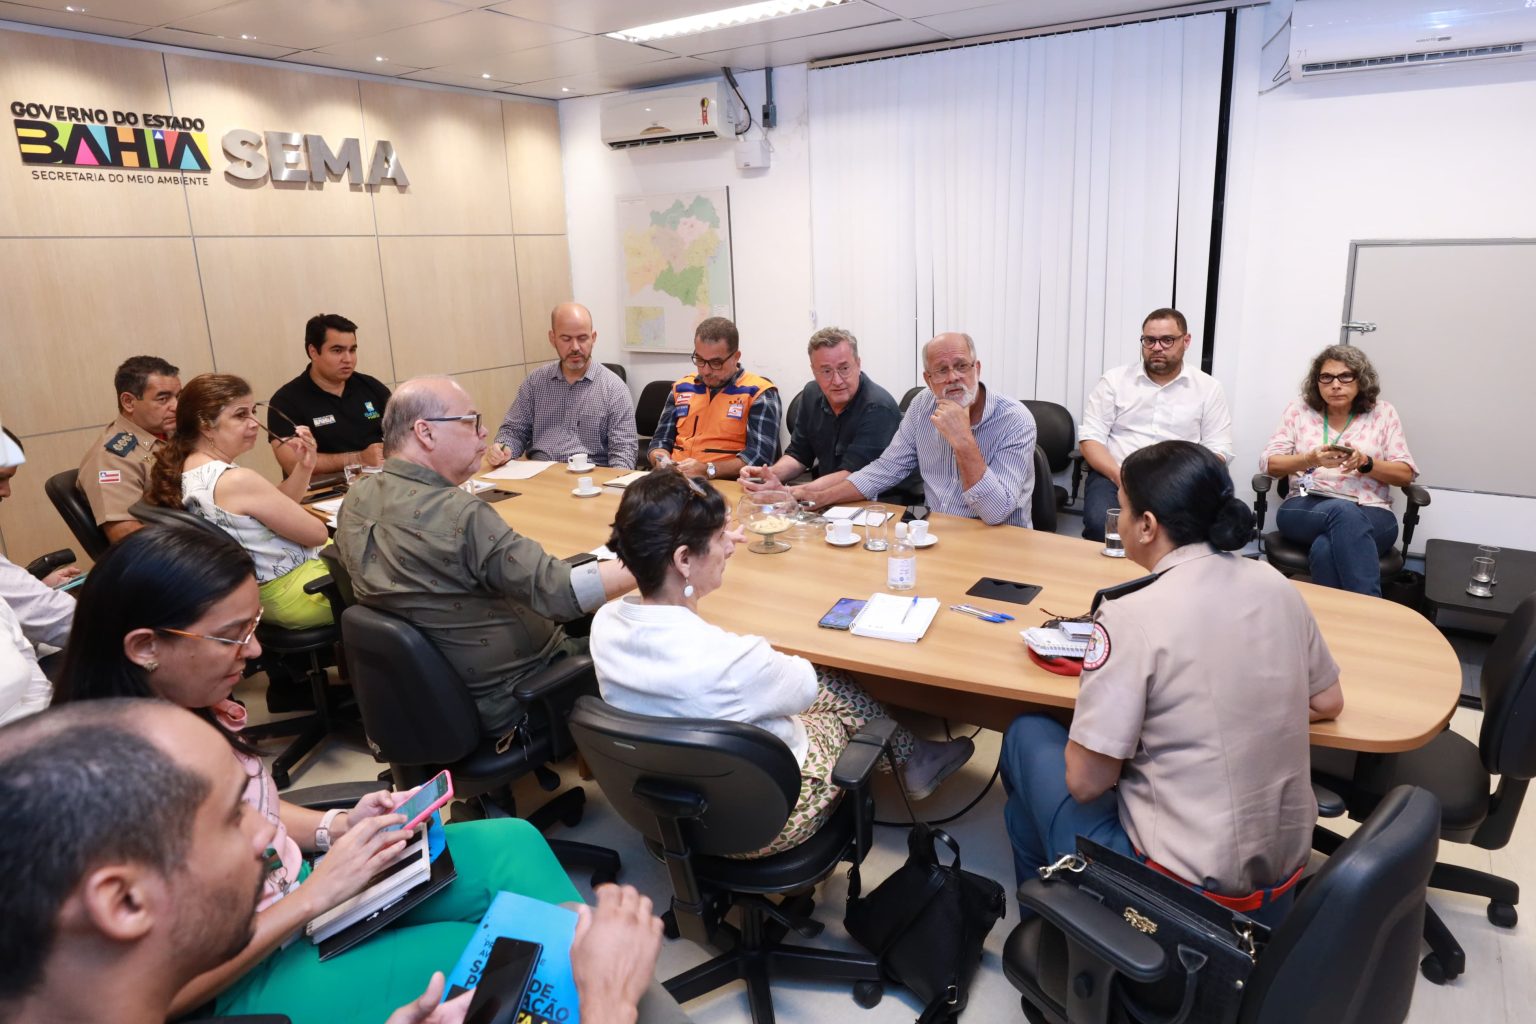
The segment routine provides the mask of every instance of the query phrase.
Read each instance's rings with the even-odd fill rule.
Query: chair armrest
[[[78,560],[73,550],[65,548],[48,553],[28,563],[25,570],[30,574],[40,580],[59,567],[74,563]]]
[[[564,657],[516,684],[513,689],[515,697],[526,705],[538,706],[550,741],[550,759],[555,762],[567,756],[575,749],[567,721],[575,701],[585,694],[598,695],[592,660],[589,655],[581,654]]]
[[[1163,950],[1154,940],[1130,927],[1121,917],[1104,905],[1084,895],[1075,887],[1063,884],[1049,885],[1038,879],[1029,879],[1019,887],[1018,900],[1066,935],[1068,939],[1128,979],[1144,983],[1159,980],[1167,972],[1167,960]]]
[[[1431,504],[1431,495],[1427,488],[1417,483],[1409,483],[1402,488],[1406,497],[1408,504],[1413,507],[1425,507]]]
[[[840,755],[833,769],[832,779],[835,784],[844,789],[855,789],[865,786],[883,754],[887,750],[896,726],[895,720],[886,718],[871,720],[852,738]]]
[[[1072,465],[1071,470],[1071,487],[1069,499],[1069,504],[1074,504],[1077,499],[1086,463],[1085,458],[1079,448],[1075,447],[1069,453],[1068,457]]]
[[[333,576],[329,573],[312,579],[303,585],[303,592],[309,595],[320,594],[325,598],[330,606],[334,621],[339,625],[341,613],[346,608],[346,603],[343,599],[340,587]]]
[[[335,783],[285,791],[282,795],[284,801],[314,810],[351,809],[364,795],[388,788],[377,780],[367,781]]]
[[[589,655],[572,655],[560,659],[545,668],[518,682],[512,690],[518,700],[525,702],[546,701],[593,671],[593,662]]]
[[[1346,803],[1343,797],[1332,789],[1314,779],[1311,784],[1318,807],[1318,813],[1320,817],[1330,818],[1342,816],[1346,810]]]

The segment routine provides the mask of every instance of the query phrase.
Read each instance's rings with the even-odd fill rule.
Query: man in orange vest
[[[646,455],[652,468],[675,464],[687,476],[703,475],[711,479],[735,479],[744,466],[770,464],[776,458],[781,418],[779,393],[771,381],[742,368],[737,326],[725,317],[712,317],[701,322],[695,332],[693,362],[699,371],[676,382],[661,414]]]

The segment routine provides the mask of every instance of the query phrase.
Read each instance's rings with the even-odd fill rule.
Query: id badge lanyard
[[[1299,475],[1297,488],[1299,496],[1305,497],[1312,488],[1315,469],[1311,468]],[[1333,438],[1333,443],[1339,443],[1353,421],[1355,414],[1351,412],[1344,425]],[[1322,416],[1323,440],[1323,447],[1330,445],[1328,420],[1326,412]]]

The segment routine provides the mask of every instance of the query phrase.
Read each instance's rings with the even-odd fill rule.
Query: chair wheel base
[[[883,983],[879,981],[861,981],[855,983],[853,987],[853,998],[860,1007],[867,1009],[871,1008],[880,1003],[883,997]]]
[[[1425,979],[1436,985],[1443,985],[1459,976],[1461,971],[1449,972],[1438,954],[1430,953],[1421,960],[1420,967],[1421,972]]]
[[[1514,927],[1518,920],[1518,913],[1516,907],[1512,904],[1496,900],[1491,900],[1487,909],[1488,920],[1497,927],[1508,929]]]

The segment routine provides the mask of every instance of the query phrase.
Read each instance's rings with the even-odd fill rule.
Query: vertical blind
[[[1137,337],[1144,313],[1177,302],[1196,338],[1187,359],[1198,365],[1206,291],[1225,16],[1209,14],[921,54],[813,70],[809,82],[810,173],[814,296],[819,324],[844,326],[859,336],[866,371],[895,394],[921,381],[920,345],[939,331],[963,330],[976,339],[986,382],[1007,394],[1061,402],[1079,419],[1084,398],[1105,368],[1139,358]]]

